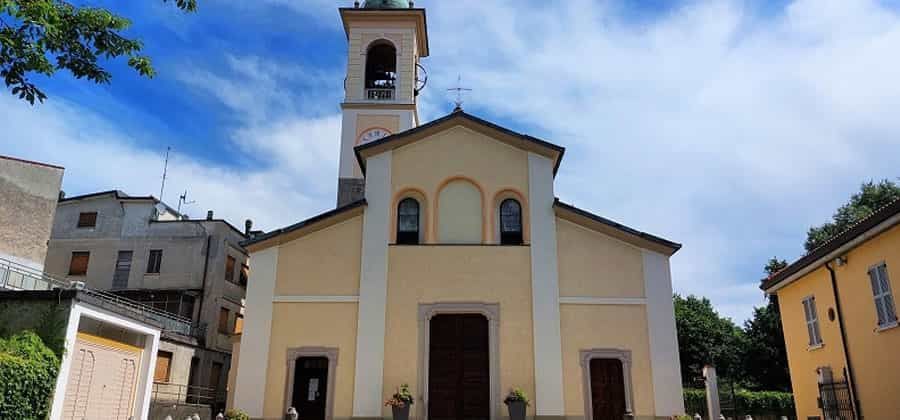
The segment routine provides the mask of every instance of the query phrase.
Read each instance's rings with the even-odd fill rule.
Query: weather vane
[[[448,89],[447,88],[448,92],[456,92],[456,97],[455,104],[456,106],[453,112],[462,111],[463,97],[463,92],[471,92],[473,89],[462,87],[461,76],[460,74],[458,77],[457,87]]]

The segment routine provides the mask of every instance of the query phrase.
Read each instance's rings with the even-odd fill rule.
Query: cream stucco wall
[[[446,184],[439,193],[439,214],[443,215],[439,221],[437,238],[439,243],[481,244],[483,237],[484,212],[481,193],[474,184],[466,180],[455,180]]]
[[[281,418],[285,411],[285,395],[287,375],[287,349],[302,347],[329,347],[338,349],[338,358],[334,378],[328,378],[334,381],[333,410],[334,418],[348,418],[352,416],[354,372],[357,326],[357,303],[275,303],[273,309],[272,333],[269,350],[263,414],[265,418]]]
[[[644,305],[561,305],[562,346],[564,379],[565,412],[566,416],[583,416],[585,407],[584,402],[583,370],[580,361],[580,351],[594,349],[611,349],[631,351],[632,362],[631,373],[634,412],[637,418],[651,417],[655,414],[646,311]]]
[[[434,243],[437,239],[437,227],[440,223],[439,204],[435,199],[445,184],[461,177],[470,181],[480,189],[483,203],[490,203],[491,207],[483,206],[482,219],[483,238],[490,243],[497,243],[493,237],[494,213],[492,207],[496,196],[506,191],[514,191],[528,202],[528,153],[464,127],[458,126],[394,150],[391,173],[391,186],[395,201],[405,190],[416,189],[422,191],[427,197],[429,206],[425,209],[432,228],[431,235],[427,235],[428,242]],[[527,203],[523,203],[523,212],[528,211]]]
[[[613,238],[562,219],[557,218],[557,225],[560,297],[600,297],[633,298],[645,297],[644,286],[642,253],[640,249]]]
[[[362,217],[356,217],[280,246],[280,255],[275,288],[275,296],[354,296],[359,294],[359,279],[361,255]]]
[[[530,281],[530,255],[527,247],[442,246],[432,247],[394,246],[390,248],[387,311],[387,335],[385,339],[384,380],[383,398],[387,398],[399,384],[408,383],[414,395],[419,399],[425,391],[417,387],[419,362],[418,329],[418,304],[423,303],[454,302],[499,304],[499,373],[500,390],[505,393],[512,387],[519,387],[534,396],[534,371]],[[385,409],[382,414],[389,417],[390,411]]]

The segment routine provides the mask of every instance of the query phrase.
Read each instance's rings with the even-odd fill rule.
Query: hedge
[[[740,389],[735,392],[735,401],[738,409],[741,413],[752,414],[793,414],[795,409],[793,397],[791,393],[772,391],[752,391]],[[684,396],[685,406],[690,415],[698,412],[702,415],[706,415],[706,392],[702,389],[684,389]],[[730,398],[730,394],[724,392],[720,394],[720,402]]]
[[[56,382],[59,366],[59,358],[43,342],[35,333],[28,331],[17,334],[5,339],[0,338],[0,420],[43,420],[48,416],[49,404]]]

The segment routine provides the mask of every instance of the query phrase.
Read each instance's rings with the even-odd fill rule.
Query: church
[[[247,240],[253,279],[248,286],[244,331],[234,353],[231,405],[258,419],[281,419],[292,406],[304,420],[343,418],[391,418],[391,410],[384,402],[406,383],[414,398],[410,416],[416,419],[499,419],[508,417],[504,397],[515,387],[529,396],[528,417],[604,420],[669,418],[684,412],[669,260],[682,245],[618,223],[566,203],[554,195],[554,181],[564,157],[564,147],[486,121],[458,109],[432,122],[420,123],[416,100],[425,78],[420,61],[430,55],[425,10],[406,0],[372,0],[339,10],[349,42],[336,209]]]

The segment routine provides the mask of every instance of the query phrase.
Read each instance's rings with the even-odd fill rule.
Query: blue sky
[[[419,108],[425,121],[440,117],[453,109],[446,89],[455,85],[458,74],[473,91],[467,98],[467,111],[569,148],[557,180],[557,194],[564,200],[623,223],[681,242],[685,247],[672,261],[676,291],[708,296],[722,313],[741,322],[763,301],[757,286],[765,261],[774,254],[790,260],[800,256],[807,227],[823,222],[866,179],[897,178],[900,159],[900,85],[895,80],[900,71],[900,5],[894,0],[665,1],[419,0],[416,5],[428,9],[432,56],[423,61],[431,76]],[[82,3],[106,6],[135,21],[129,34],[141,38],[159,74],[154,80],[141,79],[120,62],[108,63],[114,74],[112,85],[96,86],[62,74],[42,82],[50,100],[34,107],[0,95],[0,122],[5,128],[0,153],[66,166],[64,189],[70,195],[116,188],[135,194],[158,194],[165,147],[174,147],[165,199],[174,206],[184,189],[196,203],[185,208],[195,218],[212,209],[238,226],[249,217],[263,230],[282,226],[334,207],[341,100],[347,49],[336,7],[352,5],[352,1],[316,0],[200,0],[200,12],[187,15],[157,0],[128,1],[100,0]]]

